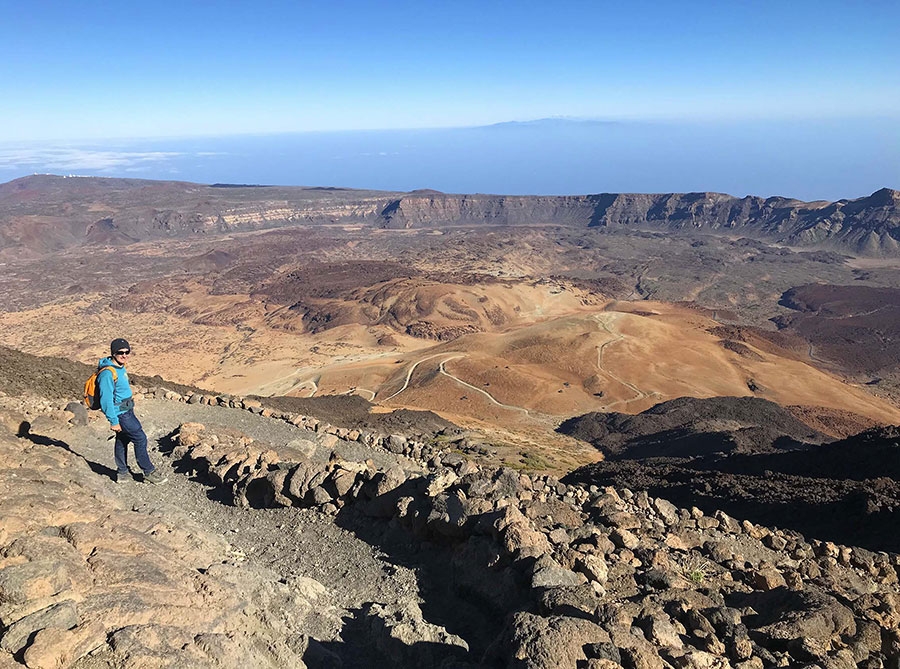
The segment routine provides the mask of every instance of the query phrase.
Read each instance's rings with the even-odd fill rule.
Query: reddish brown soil
[[[799,312],[776,319],[778,327],[800,336],[811,344],[813,357],[827,360],[850,374],[879,375],[898,371],[900,363],[900,289],[865,286],[816,285],[794,287],[782,296],[781,304]]]
[[[844,438],[878,426],[876,422],[864,416],[848,411],[844,411],[822,407],[816,407],[797,405],[784,407],[801,421],[818,431],[836,438]]]

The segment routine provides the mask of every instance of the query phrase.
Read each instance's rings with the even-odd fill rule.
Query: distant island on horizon
[[[306,184],[406,192],[426,187],[449,193],[499,193],[511,195],[570,195],[584,193],[667,193],[714,192],[816,201],[861,198],[885,186],[900,187],[890,180],[900,173],[900,155],[885,150],[885,139],[896,136],[896,122],[886,120],[720,121],[631,120],[550,117],[467,127],[311,132],[199,137],[23,142],[0,144],[0,181],[40,173],[127,177],[207,183],[256,184]]]

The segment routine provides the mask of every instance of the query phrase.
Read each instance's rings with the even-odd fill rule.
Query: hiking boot
[[[165,476],[161,475],[156,469],[148,474],[144,474],[143,479],[145,483],[150,483],[155,485],[159,485],[165,483],[169,479]]]
[[[122,484],[127,483],[132,481],[134,479],[130,471],[125,473],[116,473],[113,478],[117,484]]]

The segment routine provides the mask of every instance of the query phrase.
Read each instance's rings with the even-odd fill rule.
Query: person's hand
[[[116,424],[118,425],[112,425],[110,429],[114,432],[121,432],[122,429],[120,425]]]

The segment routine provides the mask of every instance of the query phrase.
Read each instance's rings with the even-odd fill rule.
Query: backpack
[[[117,380],[117,373],[114,367],[110,366],[106,366],[99,369],[90,376],[85,383],[84,388],[84,404],[89,409],[97,410],[101,408],[100,404],[99,387],[97,383],[97,378],[99,373],[107,369],[111,370],[114,384]]]

